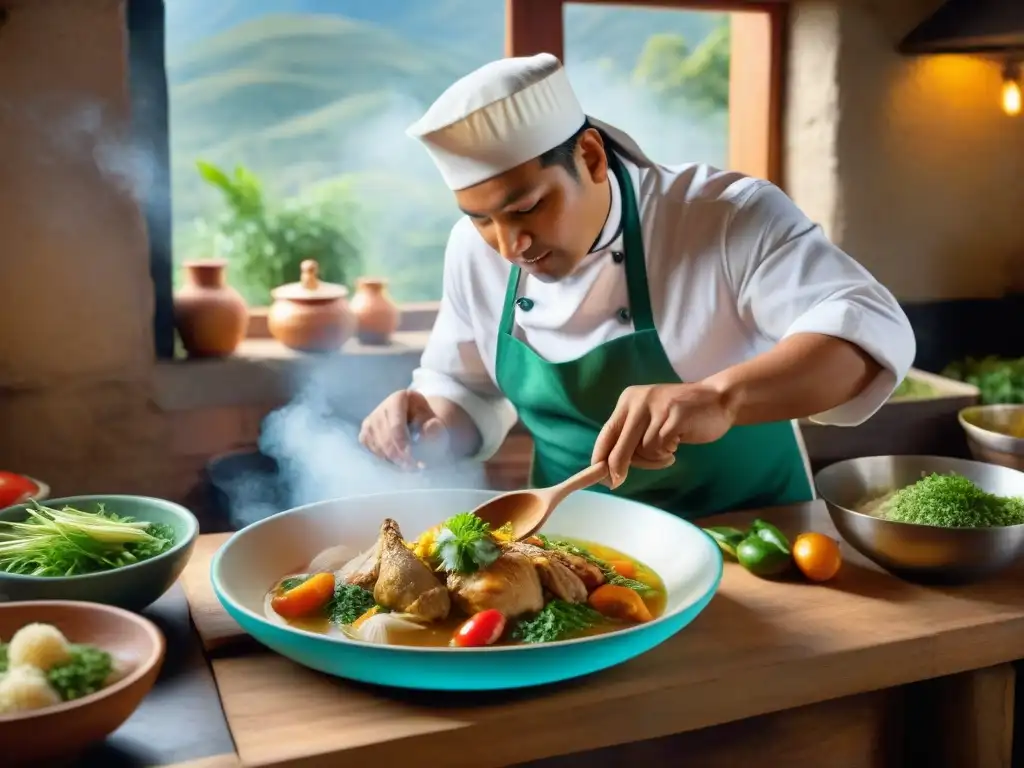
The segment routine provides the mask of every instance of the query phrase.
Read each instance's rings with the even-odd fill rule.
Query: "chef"
[[[542,55],[491,62],[453,84],[407,132],[425,146],[464,214],[452,229],[445,254],[442,302],[434,328],[410,387],[389,396],[364,420],[359,439],[369,451],[406,467],[416,462],[412,434],[427,444],[444,445],[453,458],[487,459],[495,453],[518,418],[534,439],[533,485],[554,485],[595,462],[608,461],[610,492],[692,517],[736,509],[807,501],[814,495],[796,418],[842,426],[860,425],[887,400],[914,360],[916,343],[908,320],[891,293],[826,237],[780,189],[768,182],[701,164],[666,166],[651,161],[628,135],[585,114],[557,57]]]

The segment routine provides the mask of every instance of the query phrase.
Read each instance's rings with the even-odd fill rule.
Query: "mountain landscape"
[[[445,87],[474,68],[503,54],[505,0],[218,0],[167,0],[167,40],[176,259],[210,254],[210,239],[198,234],[193,223],[218,215],[223,203],[196,172],[196,160],[207,160],[227,169],[241,164],[260,176],[270,196],[282,199],[340,192],[349,202],[347,227],[363,252],[364,270],[389,275],[395,296],[403,300],[438,299],[444,243],[458,212],[423,149],[404,135],[404,130]],[[694,47],[724,22],[721,14],[574,4],[566,6],[566,66],[587,111],[628,131],[658,160],[724,162],[726,127],[724,111],[666,109],[630,77],[650,38],[672,34]]]

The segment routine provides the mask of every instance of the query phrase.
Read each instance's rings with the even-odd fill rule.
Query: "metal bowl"
[[[834,525],[845,540],[866,557],[895,575],[910,581],[941,583],[965,583],[982,579],[1008,567],[1024,550],[1024,525],[975,529],[939,527],[889,521],[856,511],[868,501],[893,490],[908,486],[930,473],[956,473],[964,476],[986,491],[1002,496],[1024,496],[1024,471],[973,461],[945,457],[908,455],[857,458],[833,464],[817,473],[815,482],[818,494],[825,503]]]
[[[975,459],[994,464],[1019,470],[1024,470],[1024,438],[1013,437],[1009,432],[1014,428],[1019,429],[1024,426],[1024,405],[1018,404],[972,406],[961,410],[958,415],[959,422],[965,433],[968,445]]]

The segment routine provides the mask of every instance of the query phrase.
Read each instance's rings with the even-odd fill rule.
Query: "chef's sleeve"
[[[776,342],[798,333],[816,333],[845,339],[863,349],[882,366],[882,371],[860,394],[848,402],[811,418],[818,423],[852,427],[867,420],[885,403],[910,369],[916,353],[916,341],[910,323],[894,296],[861,265],[831,242],[779,187],[765,182],[738,207],[729,225],[726,241],[726,259],[737,294],[739,311],[745,321],[754,325],[761,334]]]
[[[518,419],[516,410],[499,390],[485,365],[475,338],[470,317],[472,296],[461,261],[469,256],[459,245],[458,224],[446,247],[442,297],[439,312],[418,368],[413,373],[412,389],[426,396],[444,398],[461,407],[476,425],[481,437],[481,446],[473,460],[487,460],[495,454]]]

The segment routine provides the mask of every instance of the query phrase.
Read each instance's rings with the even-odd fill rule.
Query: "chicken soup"
[[[269,618],[303,630],[344,636],[362,642],[421,647],[475,647],[553,642],[611,632],[656,619],[665,609],[666,591],[662,580],[652,569],[608,545],[540,535],[514,542],[509,528],[494,530],[470,513],[462,513],[408,541],[394,520],[384,519],[377,542],[365,552],[354,553],[342,545],[323,551],[299,573],[285,575],[265,596],[265,613]]]

